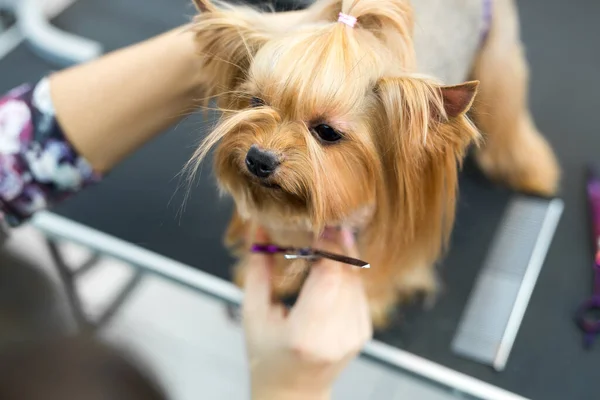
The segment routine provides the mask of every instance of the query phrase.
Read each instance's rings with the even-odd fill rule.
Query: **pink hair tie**
[[[355,25],[357,21],[357,18],[347,14],[340,12],[339,15],[338,22],[340,22],[349,26],[349,27],[354,28]]]

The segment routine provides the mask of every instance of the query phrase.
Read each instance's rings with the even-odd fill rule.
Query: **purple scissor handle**
[[[600,174],[596,168],[590,167],[588,172],[587,189],[587,195],[588,199],[593,232],[593,237],[595,249],[594,272],[594,283],[592,296],[582,304],[577,313],[576,320],[580,328],[584,333],[584,344],[587,348],[591,346],[596,336],[600,334]]]
[[[254,244],[251,248],[251,252],[256,253],[261,253],[272,254],[283,253],[285,258],[290,260],[297,259],[303,259],[315,261],[319,259],[325,258],[362,268],[370,268],[370,264],[358,259],[353,258],[316,249],[305,247],[307,248],[282,247],[270,244]]]

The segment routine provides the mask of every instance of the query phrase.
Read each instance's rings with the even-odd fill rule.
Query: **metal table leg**
[[[70,269],[65,262],[57,242],[51,238],[46,237],[46,242],[53,260],[65,289],[67,298],[79,330],[84,334],[93,334],[108,324],[112,318],[119,310],[127,300],[131,294],[137,287],[144,277],[144,273],[140,268],[136,268],[132,277],[100,317],[96,321],[92,321],[86,314],[82,300],[77,290],[76,281],[78,277],[95,267],[100,259],[100,255],[96,252],[78,268],[75,270]]]

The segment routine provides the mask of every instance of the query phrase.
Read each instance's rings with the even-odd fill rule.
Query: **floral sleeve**
[[[38,211],[49,207],[97,180],[101,177],[93,172],[88,162],[78,154],[65,137],[55,115],[50,93],[50,84],[48,79],[44,78],[36,86],[26,85],[15,88],[0,99],[0,219],[12,226],[18,225]]]

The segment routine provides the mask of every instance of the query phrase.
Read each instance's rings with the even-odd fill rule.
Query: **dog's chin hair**
[[[296,230],[310,232],[315,232],[326,227],[346,227],[355,231],[359,231],[365,228],[372,220],[375,210],[375,204],[365,205],[349,213],[349,215],[341,220],[331,221],[318,221],[319,225],[315,224],[308,213],[290,209],[289,205],[282,204],[265,208],[253,203],[245,191],[237,191],[237,195],[232,194],[234,199],[239,216],[244,220],[253,220],[258,221],[264,226],[273,230],[282,231]],[[221,195],[230,195],[226,188],[220,187]]]
[[[241,219],[258,221],[263,226],[272,230],[281,231],[295,231],[314,232],[316,228],[308,215],[304,215],[300,213],[296,213],[274,207],[267,210],[259,210],[254,204],[245,204],[241,205],[236,200],[237,209]]]
[[[248,221],[258,221],[264,226],[276,230],[290,230],[313,231],[314,226],[308,213],[293,209],[283,201],[281,205],[277,205],[266,207],[256,203],[251,199],[250,188],[232,188],[220,183],[219,191],[222,196],[231,196],[236,204],[236,209],[241,219]]]
[[[314,232],[315,228],[309,218],[300,216],[293,218],[286,219],[272,215],[269,213],[261,213],[263,214],[259,217],[262,224],[266,227],[272,230],[279,231],[289,231],[310,232]]]

